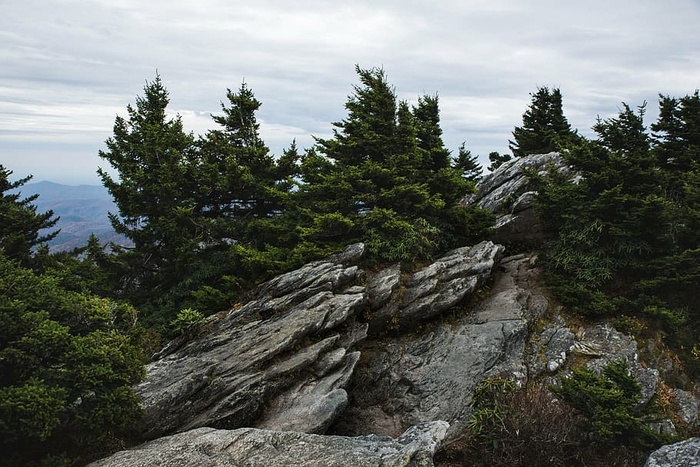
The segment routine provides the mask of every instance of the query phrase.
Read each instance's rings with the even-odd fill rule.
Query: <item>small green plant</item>
[[[496,435],[505,429],[505,420],[509,414],[509,408],[504,400],[504,396],[513,391],[516,387],[513,381],[503,377],[498,376],[487,378],[475,388],[472,401],[472,412],[467,427],[473,436],[481,440],[496,444],[498,443],[499,436]]]
[[[170,324],[173,331],[176,335],[182,335],[194,326],[204,321],[204,315],[200,312],[191,308],[186,308],[181,310]]]
[[[584,368],[575,368],[571,376],[562,380],[560,386],[550,388],[586,418],[586,427],[599,443],[610,446],[621,444],[646,449],[658,447],[666,441],[650,429],[640,414],[641,386],[629,372],[626,360],[621,360],[609,364],[600,375]]]

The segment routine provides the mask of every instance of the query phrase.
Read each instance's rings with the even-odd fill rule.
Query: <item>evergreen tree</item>
[[[478,182],[481,178],[483,173],[483,169],[481,165],[478,161],[478,155],[471,155],[471,151],[466,149],[466,142],[463,142],[458,149],[458,154],[453,164],[453,168],[459,170],[463,179],[466,181],[474,183]]]
[[[0,165],[0,248],[7,258],[19,260],[26,266],[30,266],[32,255],[32,250],[39,245],[49,241],[57,236],[59,231],[46,231],[55,226],[59,219],[50,210],[44,213],[36,213],[36,207],[33,203],[39,196],[34,194],[22,199],[22,192],[16,191],[30,180],[31,176],[13,182],[9,180],[13,172]]]
[[[112,195],[119,210],[119,214],[111,213],[110,220],[115,230],[133,242],[133,249],[123,253],[122,257],[129,265],[130,277],[125,278],[122,285],[137,305],[146,302],[156,295],[163,294],[185,273],[189,258],[195,253],[200,242],[205,240],[206,226],[200,224],[194,214],[196,203],[194,196],[196,180],[193,172],[194,146],[193,136],[184,132],[181,117],[169,118],[166,113],[170,98],[159,75],[154,81],[146,84],[143,97],[136,97],[136,107],[127,106],[129,118],[116,117],[113,136],[106,141],[107,151],[100,151],[99,156],[110,164],[118,173],[116,179],[107,171],[100,168],[98,172],[104,185]]]
[[[384,259],[395,260],[429,256],[433,252],[471,236],[480,235],[490,220],[484,216],[472,223],[466,209],[456,204],[470,188],[442,142],[439,120],[438,100],[436,96],[423,96],[412,109],[404,102],[397,101],[394,89],[388,84],[383,69],[366,70],[356,67],[362,86],[356,86],[346,105],[349,114],[345,120],[336,123],[332,139],[317,139],[317,147],[306,155],[302,165],[305,184],[302,188],[303,205],[309,209],[309,227],[302,231],[307,240],[339,244],[360,239],[367,241],[371,253]]]
[[[514,140],[509,141],[509,146],[515,157],[533,154],[542,154],[552,152],[579,142],[580,138],[575,130],[573,130],[564,115],[562,107],[562,94],[558,88],[541,87],[533,94],[530,106],[523,115],[523,126],[515,128],[513,132]]]
[[[499,168],[502,165],[512,159],[509,154],[505,154],[501,155],[498,151],[494,151],[488,154],[489,160],[491,163],[488,168],[489,171],[492,172]]]
[[[71,460],[89,461],[119,447],[140,416],[139,403],[131,388],[144,376],[142,356],[138,348],[135,309],[93,296],[64,290],[56,278],[48,274],[38,275],[0,253],[0,447],[3,453],[0,465],[29,465],[51,455],[55,463],[62,457],[65,466]]]

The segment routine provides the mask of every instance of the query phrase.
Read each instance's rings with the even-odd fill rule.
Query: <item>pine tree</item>
[[[124,235],[134,243],[133,249],[122,251],[122,257],[129,265],[129,277],[125,278],[122,285],[135,304],[139,305],[167,292],[171,286],[186,274],[189,261],[196,253],[200,242],[206,241],[207,226],[201,224],[195,214],[197,207],[194,195],[198,181],[193,170],[195,157],[193,136],[184,132],[181,117],[168,118],[169,95],[159,76],[144,87],[144,97],[136,97],[136,106],[127,106],[128,119],[118,116],[114,123],[113,136],[106,140],[107,151],[99,151],[99,156],[108,162],[117,173],[115,177],[101,167],[98,171],[104,185],[113,197],[120,212],[110,214],[111,223],[116,231]]]
[[[533,94],[530,106],[523,115],[523,126],[515,128],[513,132],[514,140],[509,141],[509,146],[514,156],[518,157],[533,154],[542,154],[552,152],[579,142],[580,138],[575,130],[573,130],[564,115],[562,105],[562,94],[558,88],[541,87]]]
[[[466,237],[483,233],[483,218],[466,228],[469,216],[466,209],[457,205],[469,188],[469,183],[462,178],[442,140],[437,96],[422,96],[413,109],[405,102],[397,100],[394,89],[388,84],[383,69],[366,70],[356,67],[362,86],[356,86],[346,105],[349,114],[345,120],[333,124],[335,128],[332,139],[318,139],[316,148],[304,157],[304,182],[301,192],[304,206],[308,208],[309,226],[303,230],[304,239],[327,242],[332,239],[338,244],[361,239],[367,241],[371,253],[388,260],[427,257],[435,251],[458,242]]]
[[[488,154],[488,158],[491,163],[487,169],[491,172],[495,171],[497,169],[506,162],[512,159],[509,154],[505,154],[501,155],[498,151],[494,151]]]
[[[463,142],[458,149],[458,154],[453,164],[453,168],[459,170],[463,179],[466,181],[476,183],[481,179],[483,173],[483,169],[481,165],[478,161],[478,155],[471,155],[471,151],[466,149],[466,142]]]
[[[37,213],[36,207],[33,203],[39,196],[34,194],[22,199],[22,193],[17,191],[30,180],[30,176],[11,182],[10,177],[13,172],[0,165],[0,249],[7,258],[20,261],[25,267],[30,265],[34,247],[49,241],[58,235],[59,230],[49,231],[59,220],[51,210],[44,213]]]

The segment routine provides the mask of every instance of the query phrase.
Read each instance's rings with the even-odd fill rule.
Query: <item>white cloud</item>
[[[178,0],[52,0],[4,0],[0,20],[0,162],[20,174],[31,172],[39,179],[95,181],[94,172],[100,161],[96,154],[110,134],[115,114],[126,115],[126,106],[159,71],[171,95],[171,111],[182,115],[186,128],[200,134],[213,126],[209,114],[218,112],[227,88],[236,89],[244,79],[263,103],[259,116],[263,138],[277,154],[295,138],[301,147],[312,144],[311,135],[327,136],[333,122],[345,117],[344,103],[356,80],[354,66],[383,66],[402,99],[415,100],[419,94],[439,92],[446,143],[454,150],[464,139],[472,152],[484,155],[493,150],[506,151],[510,133],[529,103],[529,93],[543,84],[562,88],[566,115],[585,135],[599,113],[603,117],[614,114],[621,100],[634,106],[649,101],[651,119],[658,92],[682,96],[700,87],[700,5],[694,0],[636,0],[572,2],[537,0],[420,1],[416,0],[281,1],[204,0],[197,2]]]

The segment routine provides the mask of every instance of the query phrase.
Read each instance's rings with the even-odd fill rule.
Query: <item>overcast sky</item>
[[[0,162],[17,177],[34,174],[34,181],[47,180],[69,184],[99,184],[95,169],[108,165],[96,155],[112,132],[115,115],[126,116],[126,107],[159,72],[170,93],[172,114],[181,114],[187,130],[199,135],[214,126],[209,114],[218,113],[227,88],[237,89],[244,79],[263,105],[258,115],[263,139],[276,155],[295,138],[301,148],[311,147],[313,136],[329,136],[332,122],[346,118],[344,105],[357,80],[354,67],[383,67],[398,96],[414,104],[421,94],[439,94],[445,144],[455,152],[461,141],[486,164],[489,151],[508,152],[508,141],[538,86],[560,87],[564,98],[564,111],[572,125],[587,136],[597,116],[614,116],[623,100],[634,107],[648,100],[648,124],[655,119],[658,92],[681,97],[700,87],[700,0],[594,0],[571,2],[548,0],[343,0],[187,0],[0,0]]]

